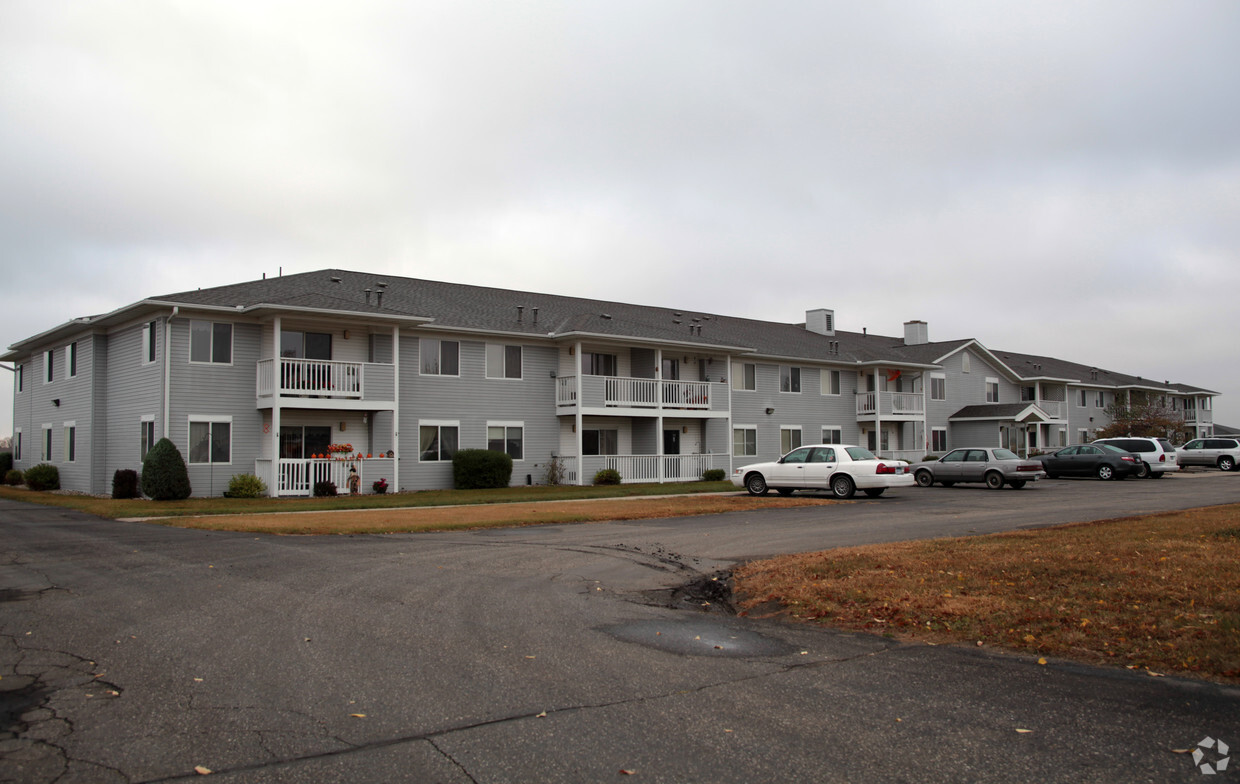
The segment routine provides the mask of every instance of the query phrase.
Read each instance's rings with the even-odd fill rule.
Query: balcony
[[[325,458],[308,458],[304,459],[256,459],[255,474],[274,489],[277,496],[311,496],[316,482],[333,481],[341,494],[350,494],[349,481],[350,469],[355,467],[358,477],[358,490],[360,494],[371,494],[373,482],[385,478],[394,492],[398,487],[394,471],[395,460],[387,458],[375,458],[360,460],[348,460]]]
[[[284,358],[260,360],[257,364],[256,379],[256,397],[260,408],[272,406],[274,391],[278,393],[282,407],[358,409],[394,408],[395,378],[394,366],[389,364]],[[275,391],[276,377],[274,364],[277,360],[280,364],[278,370],[279,389]]]
[[[559,413],[569,413],[579,405],[584,409],[628,409],[726,412],[728,401],[726,385],[721,383],[604,376],[562,376],[557,379],[556,404]]]
[[[1212,410],[1190,408],[1182,411],[1182,413],[1185,424],[1196,425],[1205,425],[1213,423]]]
[[[690,454],[686,455],[624,455],[584,456],[583,461],[583,474],[587,482],[600,470],[613,469],[619,473],[623,484],[693,481],[700,480],[704,471],[715,468],[730,471],[730,457],[725,454]],[[566,481],[570,484],[577,484],[576,456],[561,456],[566,470]],[[660,477],[660,465],[663,469]]]
[[[1064,401],[1039,400],[1035,401],[1025,401],[1032,402],[1050,417],[1051,420],[1062,421],[1067,421],[1067,407]]]
[[[924,420],[925,412],[924,395],[919,393],[881,392],[862,392],[857,394],[856,411],[858,420],[873,420],[879,418],[890,420]]]

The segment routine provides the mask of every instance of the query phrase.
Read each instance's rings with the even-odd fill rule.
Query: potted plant
[[[377,494],[382,494],[386,493],[388,486],[385,478],[380,478],[380,479],[372,483],[372,489]]]

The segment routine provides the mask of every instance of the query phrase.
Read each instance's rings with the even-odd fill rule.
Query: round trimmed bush
[[[455,489],[480,489],[509,487],[511,479],[513,464],[512,458],[506,453],[492,450],[467,449],[457,451],[453,458],[453,479]]]
[[[47,463],[43,463],[34,466],[26,471],[24,476],[27,487],[32,490],[41,491],[55,490],[60,489],[59,471],[56,466]]]
[[[143,462],[141,478],[142,493],[154,500],[182,500],[189,497],[192,491],[185,461],[176,446],[167,438],[161,438],[148,452]]]
[[[702,480],[710,482],[721,481],[726,478],[726,471],[723,469],[708,469],[703,472]]]
[[[336,484],[329,480],[315,482],[313,489],[313,495],[316,497],[333,497],[338,495],[338,490]]]
[[[139,478],[137,472],[131,469],[118,469],[114,474],[112,485],[112,499],[130,499],[139,497]]]
[[[13,469],[14,465],[14,461],[12,452],[6,451],[0,451],[0,476],[7,474],[8,471]]]
[[[23,474],[20,470],[14,469],[9,469],[4,476],[4,482],[9,485],[16,486],[23,484],[24,480]]]
[[[264,496],[269,488],[262,479],[253,474],[244,473],[235,475],[230,479],[227,495],[232,498],[256,498]]]
[[[595,475],[593,481],[593,485],[620,485],[622,477],[618,471],[614,469],[601,469]]]

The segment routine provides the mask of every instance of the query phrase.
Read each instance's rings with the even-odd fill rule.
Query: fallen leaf
[[[1154,677],[1165,677],[1165,675],[1151,670],[1146,669],[1146,672],[1149,676]]]
[[[715,644],[714,649],[719,650],[721,650],[723,647],[724,646],[716,645]]]
[[[1186,754],[1192,751],[1189,749],[1171,749],[1170,752],[1178,754]]]
[[[1021,728],[1017,728],[1015,731],[1018,733],[1024,734],[1031,733],[1034,731],[1030,729]]]
[[[204,775],[208,775],[212,773],[212,770],[204,766],[198,765],[200,766],[195,766],[194,770],[197,774]]]
[[[536,715],[537,718],[543,718],[547,716],[547,713],[544,709],[544,711]]]
[[[1036,662],[1040,665],[1046,665],[1048,661],[1044,658],[1039,658]]]
[[[351,713],[350,716],[356,718],[365,718],[367,714],[361,713]]]
[[[524,657],[527,659],[534,659],[537,657],[533,655],[528,655]]]
[[[636,775],[636,770],[620,769],[619,773],[622,775]]]

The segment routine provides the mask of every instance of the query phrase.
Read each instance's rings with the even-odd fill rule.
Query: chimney
[[[906,346],[921,345],[928,343],[928,323],[918,320],[912,320],[904,323],[904,342]]]
[[[830,336],[835,336],[834,314],[834,310],[823,309],[807,310],[805,317],[806,321],[805,325],[807,330],[821,335]]]

